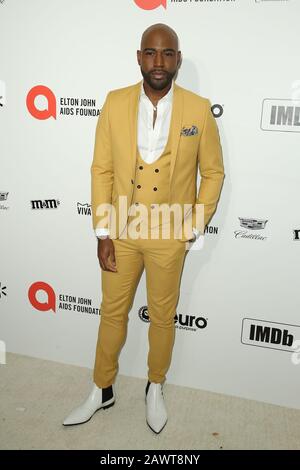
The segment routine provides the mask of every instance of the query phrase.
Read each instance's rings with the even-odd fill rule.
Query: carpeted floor
[[[176,450],[193,449],[300,449],[300,411],[253,401],[168,384],[164,384],[164,394],[169,416],[168,422],[161,434],[155,435],[145,423],[145,410],[144,391],[147,380],[135,379],[119,375],[116,382],[116,404],[107,410],[99,410],[87,424],[65,428],[61,423],[71,410],[85,399],[89,393],[92,385],[91,370],[13,354],[7,354],[7,365],[0,365],[0,449],[96,449],[100,450],[127,449],[171,449]]]

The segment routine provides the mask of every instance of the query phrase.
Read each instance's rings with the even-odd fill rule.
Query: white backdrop
[[[166,1],[164,8],[159,1],[131,0],[51,0],[5,0],[0,2],[0,126],[1,130],[0,209],[0,283],[0,362],[5,362],[4,347],[8,351],[93,368],[99,319],[101,273],[96,255],[96,243],[90,215],[90,172],[97,115],[109,90],[136,83],[142,77],[135,57],[142,32],[152,23],[163,22],[174,28],[179,35],[183,61],[177,80],[178,84],[210,99],[213,104],[221,136],[226,176],[219,205],[205,235],[187,255],[182,279],[174,353],[168,376],[169,383],[214,391],[296,408],[300,408],[300,356],[291,343],[300,338],[299,264],[300,234],[299,201],[300,165],[300,139],[299,0],[275,1],[242,0],[230,1]],[[145,281],[143,274],[130,315],[127,341],[120,358],[120,373],[136,377],[147,377],[147,321]],[[56,117],[39,114],[51,102],[56,108]],[[29,99],[36,86],[48,87],[37,89],[35,101]],[[80,105],[82,99],[93,100],[85,107]]]

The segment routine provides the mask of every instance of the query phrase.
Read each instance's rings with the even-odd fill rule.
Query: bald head
[[[175,31],[167,25],[161,23],[157,23],[147,28],[142,35],[141,42],[141,50],[137,50],[137,57],[144,80],[152,90],[167,90],[170,88],[172,80],[176,74],[181,60],[181,52],[178,50],[179,46],[179,42],[178,37]]]
[[[157,23],[150,26],[143,32],[141,39],[141,50],[143,50],[144,45],[148,42],[149,38],[160,36],[167,38],[172,41],[173,45],[176,47],[176,51],[178,51],[179,47],[179,40],[177,34],[172,28],[165,24],[161,23]]]

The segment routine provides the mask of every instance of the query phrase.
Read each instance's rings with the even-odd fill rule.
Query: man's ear
[[[178,53],[177,66],[180,67],[182,62],[182,56],[181,51],[178,51]]]
[[[137,50],[137,60],[139,65],[141,65],[141,51],[139,50]]]

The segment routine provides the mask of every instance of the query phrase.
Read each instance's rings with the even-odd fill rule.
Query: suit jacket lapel
[[[180,136],[180,131],[182,126],[183,110],[183,96],[181,87],[174,82],[173,99],[170,127],[171,137],[171,153],[169,190],[171,186],[172,177],[175,165],[176,159]],[[131,146],[130,152],[131,162],[131,172],[133,178],[135,174],[137,138],[138,110],[140,91],[143,80],[140,80],[137,84],[133,85],[128,108],[128,114],[129,130]]]
[[[128,116],[129,130],[131,146],[130,150],[131,168],[131,173],[133,179],[135,175],[136,156],[137,140],[137,133],[138,111],[139,100],[140,94],[140,90],[142,85],[143,79],[133,86],[129,101],[128,108]]]
[[[170,169],[169,190],[169,194],[170,194],[172,178],[176,160],[182,124],[183,114],[183,96],[182,89],[174,81],[173,99],[171,119],[170,127],[171,137],[171,156]]]

